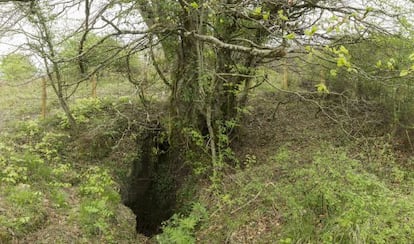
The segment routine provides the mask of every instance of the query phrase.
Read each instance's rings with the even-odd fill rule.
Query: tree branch
[[[192,32],[185,32],[187,33],[183,33],[187,36],[192,36],[197,39],[204,42],[210,43],[216,46],[221,48],[239,52],[247,53],[254,56],[267,57],[284,57],[286,54],[285,49],[284,47],[272,48],[265,49],[263,48],[249,47],[238,45],[226,43],[212,36],[202,35]]]

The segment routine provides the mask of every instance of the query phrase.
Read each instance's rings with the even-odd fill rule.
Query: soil
[[[239,159],[244,159],[248,156],[255,155],[258,162],[262,162],[270,156],[275,155],[279,148],[283,146],[287,147],[291,150],[298,151],[304,150],[313,144],[320,144],[322,141],[339,145],[345,142],[346,138],[341,128],[334,122],[319,112],[319,108],[313,104],[296,99],[292,99],[288,102],[284,104],[280,104],[276,95],[266,93],[250,101],[250,106],[254,108],[252,112],[245,117],[242,125],[239,138],[234,144],[234,149]]]

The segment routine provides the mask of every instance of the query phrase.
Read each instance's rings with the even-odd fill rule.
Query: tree
[[[60,67],[67,59],[62,60],[54,45],[59,42],[49,26],[59,16],[46,12],[53,6],[61,5],[62,13],[74,6],[84,9],[84,19],[76,32],[80,39],[77,46],[77,55],[69,59],[78,61],[79,70],[86,78],[100,69],[102,65],[88,72],[87,58],[94,48],[87,46],[87,40],[95,30],[105,30],[105,35],[100,40],[114,36],[127,40],[125,50],[141,50],[148,47],[155,68],[163,81],[170,90],[170,132],[171,144],[179,149],[184,128],[190,128],[200,134],[209,148],[213,164],[222,159],[219,139],[222,134],[228,135],[241,116],[240,112],[247,100],[250,91],[255,85],[257,67],[268,62],[285,58],[286,54],[310,53],[314,50],[321,50],[327,46],[339,47],[344,42],[355,42],[377,32],[388,34],[387,26],[377,24],[381,20],[390,20],[395,14],[387,14],[384,1],[370,1],[371,6],[364,6],[345,0],[299,0],[295,1],[279,0],[223,0],[197,0],[191,1],[161,0],[157,1],[141,0],[136,1],[114,0],[104,2],[91,0],[86,0],[70,4],[57,1],[36,2],[30,6],[25,5],[28,18],[40,31],[42,43],[36,45],[46,63],[52,68],[47,71],[55,81],[58,97],[63,95],[63,88],[69,86],[62,80]],[[161,49],[166,62],[161,62],[154,53],[154,49]],[[338,53],[333,53],[333,59],[337,58]],[[71,84],[79,84],[84,78]],[[341,38],[345,33],[348,38]],[[347,61],[344,56],[341,61]]]
[[[81,41],[80,35],[76,35],[64,42],[62,46],[62,50],[60,52],[60,56],[67,60],[65,69],[65,73],[73,77],[81,77],[86,76],[97,67],[98,67],[102,64],[107,64],[101,69],[104,69],[116,72],[121,71],[125,72],[125,67],[127,64],[124,52],[125,47],[119,41],[112,37],[100,36],[94,33],[90,33],[83,44],[81,55],[79,57],[79,45]],[[108,56],[113,58],[108,60]]]
[[[98,18],[102,12],[99,12],[95,15],[91,14],[90,10],[93,0],[88,0],[72,4],[68,2],[54,1],[30,1],[30,5],[19,1],[10,1],[15,3],[15,7],[18,11],[20,23],[25,28],[20,28],[10,29],[9,32],[16,34],[23,34],[27,39],[27,43],[22,47],[31,51],[43,61],[44,68],[49,81],[68,120],[74,134],[77,130],[77,123],[70,110],[68,99],[74,94],[81,83],[88,80],[92,76],[112,62],[123,49],[118,43],[110,50],[101,48],[109,48],[109,44],[114,44],[114,39],[110,39],[113,35],[109,34],[98,38],[93,35],[92,31],[95,27]],[[85,13],[84,20],[79,21],[80,27],[74,28],[69,30],[65,30],[64,34],[58,35],[57,33],[61,28],[61,18],[67,14],[69,10],[77,6],[84,9]],[[75,63],[79,69],[79,76],[64,76],[70,66],[74,66]],[[62,44],[69,44],[69,48],[62,47]],[[88,41],[90,36],[93,41]]]
[[[256,67],[267,62],[283,59],[287,53],[305,53],[329,45],[338,46],[344,41],[348,42],[351,40],[338,38],[346,32],[352,33],[352,41],[367,37],[372,32],[388,32],[374,23],[374,19],[388,16],[382,9],[375,9],[376,5],[359,7],[347,1],[314,0],[310,1],[278,1],[258,0],[237,1],[233,0],[219,1],[198,0],[194,1],[177,1],[165,0],[155,1],[139,0],[133,5],[139,10],[148,27],[149,35],[152,35],[150,44],[163,49],[164,55],[171,67],[169,74],[160,74],[171,89],[171,117],[177,132],[184,127],[190,127],[200,132],[209,146],[214,166],[221,156],[219,138],[223,128],[233,124],[241,117],[239,112],[244,105],[251,89]],[[125,31],[111,23],[113,27],[121,33]],[[223,132],[229,134],[231,128]],[[157,65],[158,61],[154,59],[154,64]]]
[[[32,63],[29,57],[25,55],[18,53],[12,53],[2,58],[0,66],[0,70],[2,74],[2,79],[6,81],[15,83],[19,82],[23,82],[33,77],[36,73],[37,69]]]

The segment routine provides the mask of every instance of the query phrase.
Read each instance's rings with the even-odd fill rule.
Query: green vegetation
[[[281,195],[277,202],[285,204],[280,209],[285,226],[282,232],[282,240],[287,240],[307,242],[340,243],[361,243],[365,242],[374,243],[387,243],[392,242],[403,243],[410,242],[413,235],[412,231],[414,222],[409,220],[412,213],[412,196],[403,194],[393,187],[387,186],[383,180],[375,175],[366,172],[361,161],[350,159],[343,150],[325,146],[325,151],[316,153],[311,164],[298,169],[293,166],[292,162],[285,162],[281,170],[291,172],[275,187],[279,193],[274,195]],[[286,163],[290,164],[286,168]]]
[[[157,236],[157,241],[160,243],[196,243],[195,232],[196,228],[199,223],[207,218],[207,214],[206,210],[203,206],[196,202],[192,207],[191,213],[187,216],[173,215],[165,224],[163,228],[163,233]]]
[[[369,1],[372,6],[361,6],[344,1],[317,0],[313,1],[191,1],[159,0],[64,1],[0,0],[0,37],[24,37],[21,43],[8,43],[14,50],[0,59],[0,243],[371,243],[414,243],[414,158],[413,91],[414,63],[412,21],[413,1],[404,1],[404,9],[382,0]]]
[[[0,62],[0,67],[1,79],[8,82],[8,83],[13,84],[26,81],[34,76],[37,70],[35,66],[32,63],[29,57],[25,55],[17,53],[13,53],[15,54],[10,54],[2,58]]]
[[[281,143],[276,153],[266,152],[266,156],[261,154],[263,148],[253,146],[253,150],[265,160],[259,163],[250,153],[245,153],[245,168],[226,175],[219,193],[211,197],[211,190],[204,190],[199,196],[199,201],[207,210],[206,218],[197,223],[198,228],[190,233],[184,232],[179,220],[186,221],[184,217],[167,226],[169,236],[179,235],[183,239],[192,236],[202,243],[215,243],[224,240],[239,243],[253,242],[268,243],[272,242],[285,243],[407,243],[412,240],[414,223],[411,216],[414,208],[411,188],[414,178],[410,170],[412,166],[411,159],[397,159],[395,154],[385,141],[364,145],[347,141],[342,143],[336,139],[329,142],[324,139],[307,139],[312,142],[304,141],[294,145]],[[324,131],[334,138],[338,132],[325,130],[322,128],[307,132],[307,137],[316,138]],[[292,127],[302,126],[315,120],[306,116],[308,108],[298,110],[305,122],[294,122]],[[193,214],[190,210],[188,218],[192,219]],[[276,143],[278,137],[269,141]],[[347,146],[332,146],[339,143]],[[267,126],[268,133],[274,133]]]
[[[178,194],[176,213],[162,226],[163,232],[152,239],[160,243],[214,243],[226,240],[239,243],[250,242],[309,243],[406,243],[412,240],[414,226],[413,217],[413,198],[410,188],[414,180],[412,172],[412,159],[398,157],[386,138],[377,139],[375,143],[366,138],[361,138],[355,141],[344,138],[344,132],[334,123],[325,121],[324,117],[314,117],[318,108],[305,102],[299,110],[294,101],[275,108],[267,91],[258,91],[258,98],[253,99],[245,119],[249,129],[238,133],[248,139],[246,144],[229,149],[229,137],[224,134],[220,137],[220,157],[224,160],[215,165],[221,169],[216,173],[197,157],[197,151],[203,155],[203,136],[187,129],[188,136],[199,145],[188,153],[186,165],[190,165],[195,175],[184,182]],[[47,240],[67,242],[74,240],[85,242],[97,239],[106,243],[132,243],[138,241],[133,228],[135,220],[131,212],[122,206],[119,188],[126,184],[125,180],[132,162],[137,156],[135,142],[139,131],[130,130],[140,122],[128,120],[140,116],[139,99],[123,96],[118,99],[109,97],[104,99],[89,98],[76,100],[71,106],[74,117],[83,132],[75,137],[70,135],[66,117],[58,112],[44,120],[31,119],[25,122],[11,123],[8,132],[3,132],[0,157],[2,182],[0,208],[7,211],[1,218],[0,232],[3,243],[14,240],[34,240],[57,225],[61,229]],[[162,188],[167,187],[171,191],[172,179],[163,178],[158,180],[155,189],[161,194]],[[267,139],[264,145],[259,142],[268,134],[276,137]],[[286,132],[291,133],[289,140],[281,140]],[[283,119],[271,118],[275,112]],[[110,83],[100,89],[111,89]],[[230,160],[234,163],[231,167],[225,163]]]
[[[404,133],[406,129],[410,129],[413,116],[412,97],[408,95],[412,93],[412,84],[410,74],[410,68],[412,65],[412,51],[413,47],[411,38],[396,36],[373,35],[370,39],[347,45],[347,53],[353,68],[359,69],[355,72],[347,72],[346,69],[336,70],[334,66],[330,64],[331,70],[324,70],[326,77],[329,77],[329,84],[333,91],[344,93],[353,98],[378,103],[384,110],[384,120],[386,120],[391,128],[393,134]],[[380,52],[375,50],[383,50]]]
[[[117,243],[120,239],[127,243],[136,240],[133,227],[134,220],[131,212],[121,205],[121,198],[115,178],[115,173],[128,171],[118,166],[118,171],[110,171],[114,162],[92,166],[91,161],[87,164],[83,160],[95,158],[94,154],[90,155],[88,149],[72,151],[68,144],[82,146],[84,138],[71,138],[64,126],[65,118],[58,113],[46,121],[32,120],[18,123],[7,133],[2,133],[0,146],[1,186],[0,191],[4,197],[0,202],[0,209],[7,211],[0,219],[1,242],[5,242],[22,239],[35,241],[42,233],[50,228],[61,228],[55,235],[51,235],[49,240],[66,242],[70,240],[81,240],[86,241],[98,238],[103,241]],[[90,113],[98,114],[98,108],[104,109],[100,100],[88,100],[78,100],[74,112],[85,120]],[[99,149],[109,151],[113,145],[102,140],[109,140],[106,131],[101,134]],[[95,126],[103,122],[97,120],[93,124],[89,121],[88,126]],[[106,109],[123,104],[108,103]],[[100,119],[110,119],[110,113]],[[124,159],[120,157],[116,159],[119,164]],[[100,159],[111,160],[107,157],[101,155]],[[122,125],[118,122],[116,126]]]

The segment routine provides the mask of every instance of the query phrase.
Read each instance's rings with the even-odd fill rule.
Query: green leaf
[[[285,34],[284,38],[290,40],[297,38],[296,37],[295,33],[291,33],[286,35]]]
[[[344,67],[349,67],[351,66],[347,59],[344,57],[346,56],[340,55],[339,56],[337,59],[337,67],[341,67],[346,66]]]
[[[190,6],[195,9],[198,9],[199,7],[198,3],[194,2],[190,3]]]
[[[318,27],[316,26],[311,26],[313,27],[309,30],[305,30],[305,35],[309,36],[313,36],[316,32],[318,29]]]
[[[262,7],[260,6],[258,7],[256,7],[253,11],[253,15],[257,16],[261,15],[262,9]]]
[[[391,57],[387,63],[387,68],[390,70],[394,70],[394,67],[396,63],[395,59],[392,58]]]
[[[283,10],[279,10],[278,13],[279,18],[284,21],[287,21],[289,18],[288,17],[284,15],[284,11]]]
[[[270,11],[265,11],[267,12],[263,13],[263,20],[268,20],[270,16]]]
[[[340,29],[340,25],[338,25],[335,27],[335,31],[339,33],[341,30]]]
[[[336,69],[332,69],[330,70],[330,74],[332,77],[336,77],[337,75],[337,70]]]
[[[410,61],[414,61],[414,53],[413,53],[409,55],[409,59]]]
[[[354,68],[349,67],[347,70],[349,72],[351,72],[357,74],[358,72],[358,70]]]
[[[400,75],[400,77],[403,77],[408,75],[409,74],[409,70],[403,69],[405,70],[401,70]]]
[[[378,60],[376,64],[376,65],[377,68],[381,68],[382,65],[382,61],[380,60]]]
[[[369,6],[366,7],[366,12],[371,12],[375,9],[373,7]]]
[[[346,55],[349,55],[349,51],[343,46],[341,44],[340,48],[340,52]]]
[[[325,84],[321,83],[318,84],[314,86],[316,87],[316,88],[319,93],[329,93],[329,91]]]

